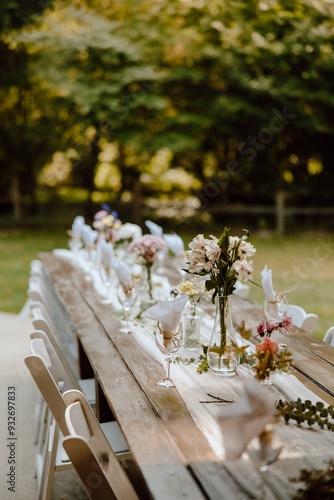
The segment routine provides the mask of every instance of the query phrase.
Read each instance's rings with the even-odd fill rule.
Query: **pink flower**
[[[258,326],[256,330],[257,330],[257,334],[261,337],[265,336],[267,332],[268,324],[269,323],[264,320]]]
[[[167,246],[165,242],[162,238],[149,234],[150,235],[145,235],[130,244],[128,248],[128,252],[135,252],[139,256],[144,258],[148,262],[153,262],[158,251],[167,251]]]
[[[207,249],[206,252],[206,257],[207,257],[209,261],[217,261],[219,258],[222,250],[220,246],[218,244],[218,239],[214,236],[212,235],[210,236],[211,240],[207,239],[206,242]]]
[[[189,245],[189,248],[192,250],[200,251],[205,253],[206,251],[206,241],[203,234],[198,234]]]
[[[287,316],[281,320],[277,322],[277,324],[276,328],[279,330],[284,330],[287,332],[289,332],[289,328],[293,325],[293,321],[291,316]]]
[[[94,215],[94,219],[97,220],[103,219],[104,217],[108,216],[108,212],[105,210],[101,210],[99,211]]]
[[[265,337],[262,342],[256,345],[256,350],[257,354],[264,352],[264,353],[268,352],[272,355],[276,354],[279,348],[279,343],[276,341],[268,337]]]
[[[253,265],[253,261],[248,261],[245,259],[241,260],[239,260],[234,263],[233,267],[238,274],[238,277],[240,281],[246,281],[250,279],[252,279]]]

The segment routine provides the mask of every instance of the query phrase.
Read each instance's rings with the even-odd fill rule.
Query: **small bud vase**
[[[198,349],[199,345],[200,335],[200,327],[201,319],[198,313],[197,315],[196,307],[190,304],[189,307],[186,307],[183,317],[183,345],[185,349],[194,351]]]
[[[230,377],[236,375],[237,361],[237,357],[235,353],[235,349],[237,345],[236,340],[236,335],[232,320],[229,297],[218,294],[215,299],[216,311],[213,329],[207,352],[207,359],[210,370],[215,373],[223,376]]]

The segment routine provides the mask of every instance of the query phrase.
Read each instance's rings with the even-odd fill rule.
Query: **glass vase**
[[[185,349],[194,351],[198,349],[199,345],[200,335],[200,327],[201,319],[194,306],[191,305],[190,307],[186,307],[185,312],[183,316],[183,345]]]
[[[142,307],[149,307],[155,304],[156,302],[153,295],[152,271],[152,265],[142,266],[142,271],[138,288],[138,293]]]
[[[229,297],[218,294],[215,299],[216,311],[214,324],[207,352],[207,360],[211,371],[217,374],[228,377],[235,375],[237,366],[237,357],[235,353],[235,350],[237,346],[235,330],[233,326]]]

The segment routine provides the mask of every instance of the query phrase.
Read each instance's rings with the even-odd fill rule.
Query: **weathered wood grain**
[[[85,280],[81,271],[49,254],[41,254],[40,258],[48,271],[55,288],[76,328],[79,339],[88,361],[93,368],[99,386],[126,437],[130,449],[153,498],[162,499],[195,498],[208,498],[212,500],[231,500],[235,498],[245,499],[250,497],[235,481],[214,454],[205,437],[193,421],[182,399],[176,389],[163,391],[155,383],[165,375],[161,365],[145,352],[131,336],[119,333],[119,324],[113,315],[111,308],[101,305],[101,298]],[[303,384],[329,404],[334,403],[334,348],[328,346],[324,349],[321,341],[294,327],[290,336],[282,335],[280,341],[288,344],[294,359],[295,375]],[[264,317],[263,308],[237,297],[232,297],[232,313],[235,326],[245,321],[247,327],[255,327]],[[255,344],[258,340],[252,337],[251,342]],[[208,304],[208,310],[213,306]]]
[[[83,300],[78,290],[68,281],[71,276],[71,269],[48,255],[39,255],[43,262],[55,286],[60,298],[67,307],[69,315],[75,326],[83,348],[95,373],[96,377],[125,436],[129,447],[153,498],[164,500],[175,498],[203,499],[205,497],[185,465],[185,460],[175,443],[158,418],[152,404],[136,381],[122,358],[91,310]],[[112,316],[109,312],[109,320],[112,324]]]

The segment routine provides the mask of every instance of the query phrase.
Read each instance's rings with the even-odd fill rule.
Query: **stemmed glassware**
[[[157,382],[157,385],[162,387],[171,388],[175,387],[174,382],[170,378],[170,372],[171,354],[175,353],[180,349],[182,344],[182,340],[183,330],[181,322],[179,322],[175,330],[168,332],[164,331],[161,327],[160,323],[158,323],[158,330],[155,335],[156,344],[160,351],[167,356],[166,373],[166,377],[163,379]]]
[[[258,464],[261,477],[261,495],[259,500],[265,500],[268,481],[268,474],[269,466],[277,460],[283,448],[283,444],[281,440],[273,430],[273,424],[268,424],[259,436],[257,447],[253,448],[247,450],[250,457]]]
[[[118,292],[117,296],[119,301],[122,306],[125,313],[125,326],[120,329],[121,332],[126,333],[131,333],[129,322],[129,313],[137,298],[134,287],[130,288],[129,286],[128,288],[124,287],[120,284],[118,288]]]
[[[91,273],[92,270],[94,266],[95,248],[95,244],[85,244],[85,247],[87,251],[88,262],[87,271],[84,278],[87,281],[92,281],[93,279]]]
[[[68,245],[69,247],[72,252],[73,252],[75,265],[77,266],[78,264],[78,260],[79,250],[83,247],[83,243],[81,237],[74,237],[72,236],[70,240],[69,238]]]
[[[102,264],[101,265],[100,270],[100,274],[103,281],[106,287],[106,293],[105,297],[101,302],[102,304],[107,305],[111,304],[112,302],[111,289],[112,283],[114,279],[114,272],[111,266],[106,266]]]
[[[276,321],[281,320],[287,315],[288,307],[288,302],[285,293],[276,293],[275,300],[265,299],[264,307],[264,311],[266,316],[269,321]]]

